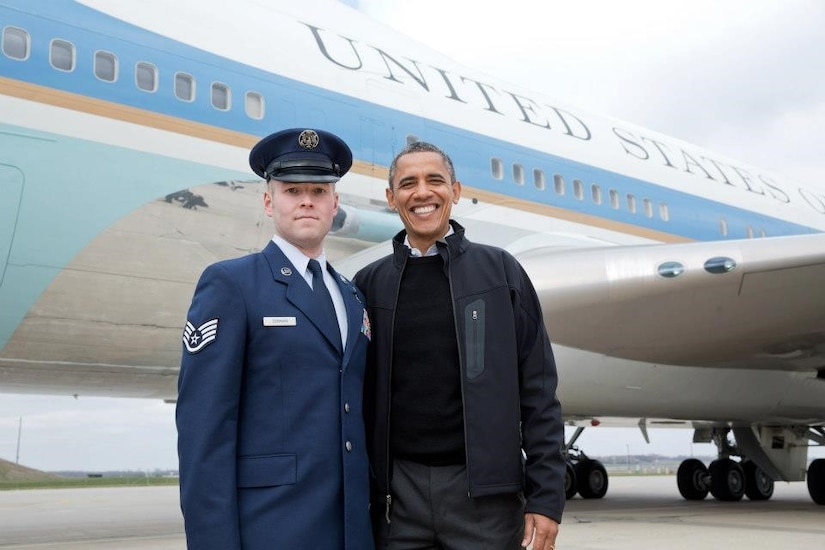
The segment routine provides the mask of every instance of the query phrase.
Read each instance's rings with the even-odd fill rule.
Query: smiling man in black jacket
[[[448,154],[432,144],[417,141],[400,152],[389,167],[388,205],[398,212],[406,229],[393,239],[394,253],[361,269],[353,281],[365,293],[373,335],[368,354],[364,407],[373,480],[373,524],[379,549],[515,550],[533,543],[533,550],[553,550],[565,502],[564,485],[565,463],[561,453],[564,431],[556,392],[557,374],[537,295],[526,273],[509,253],[494,247],[472,243],[464,237],[464,228],[450,218],[452,205],[458,202],[462,188]]]

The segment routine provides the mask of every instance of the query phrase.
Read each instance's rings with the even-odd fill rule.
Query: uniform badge
[[[364,334],[369,341],[371,341],[371,326],[369,318],[366,309],[363,309],[363,315],[362,326],[360,332]]]
[[[216,318],[202,324],[196,328],[191,322],[187,321],[184,330],[182,340],[188,352],[192,354],[199,352],[205,347],[216,339],[218,326],[218,319]]]
[[[286,276],[290,276],[292,274],[292,270],[288,267],[282,267],[280,271],[282,275]]]
[[[298,142],[301,147],[305,149],[312,149],[316,148],[319,144],[320,138],[318,134],[314,130],[308,129],[301,132],[298,138]]]

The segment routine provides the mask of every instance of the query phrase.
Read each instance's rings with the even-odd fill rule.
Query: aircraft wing
[[[574,249],[534,248],[516,254],[530,276],[539,295],[552,342],[614,357],[663,364],[752,369],[825,371],[825,234],[728,241]]]

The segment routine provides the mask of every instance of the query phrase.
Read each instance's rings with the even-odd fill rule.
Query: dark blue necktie
[[[318,261],[314,259],[310,259],[308,265],[309,270],[313,273],[313,294],[316,298],[319,308],[326,317],[328,331],[334,333],[336,342],[340,347],[340,331],[338,324],[337,317],[332,299],[324,281],[321,267]]]

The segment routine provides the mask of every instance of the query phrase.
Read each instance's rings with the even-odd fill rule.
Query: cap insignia
[[[316,148],[319,144],[320,139],[318,134],[313,130],[308,129],[301,132],[298,138],[298,142],[301,147],[305,149],[312,149]]]

